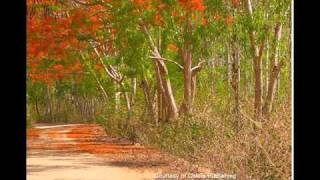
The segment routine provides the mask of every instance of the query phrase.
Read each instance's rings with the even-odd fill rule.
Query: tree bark
[[[128,92],[124,92],[125,99],[126,101],[126,105],[128,113],[128,119],[130,119],[132,114],[131,104],[129,94]]]
[[[157,115],[158,113],[157,120],[156,124],[157,124],[163,120],[165,119],[163,115],[164,103],[163,104],[164,92],[165,94],[163,86],[160,72],[159,67],[159,65],[157,61],[153,61],[156,77],[157,93],[157,104],[158,110]]]
[[[157,126],[158,124],[158,122],[156,118],[155,119],[155,114],[153,104],[153,99],[151,95],[151,90],[150,86],[145,78],[144,80],[143,78],[142,82],[142,86],[144,94],[145,99],[145,103],[148,117],[149,117],[153,120],[155,120],[156,124]]]
[[[264,71],[263,75],[264,79],[263,86],[263,98],[266,99],[268,91],[269,77],[270,76],[269,73],[269,50],[270,44],[269,46],[269,41],[267,38],[266,43],[266,54],[264,66]]]
[[[51,97],[50,88],[48,84],[46,87],[46,117],[49,117],[49,120],[54,123],[53,121],[52,108],[52,104],[51,99],[52,101]]]
[[[263,109],[263,115],[268,119],[270,115],[272,108],[272,106],[274,99],[275,90],[279,75],[281,68],[281,64],[279,63],[277,54],[278,48],[278,44],[281,38],[281,31],[282,27],[281,24],[277,24],[275,28],[274,36],[274,45],[272,55],[270,61],[270,71],[269,76],[270,74],[269,81],[268,90],[267,95]]]
[[[257,57],[256,57],[254,61],[254,65],[255,79],[255,100],[254,104],[255,114],[255,120],[261,120],[262,110],[262,94],[261,73],[261,58]]]
[[[232,74],[231,79],[231,86],[233,90],[233,94],[235,102],[234,111],[237,114],[239,114],[240,110],[239,95],[239,91],[240,73],[240,67],[239,50],[236,46],[234,42],[232,42],[232,62],[231,69]]]
[[[182,57],[184,62],[183,67],[184,67],[183,71],[184,83],[184,95],[183,102],[181,106],[180,111],[181,113],[187,115],[191,115],[192,111],[192,104],[191,106],[192,100],[192,86],[191,88],[192,80],[192,73],[191,69],[192,63],[192,58],[191,53],[189,49],[184,49],[186,50],[182,50]]]
[[[240,89],[240,54],[238,45],[236,43],[236,38],[234,35],[230,44],[231,45],[229,49],[230,51],[230,58],[231,62],[230,63],[231,67],[230,69],[231,77],[230,84],[232,97],[234,100],[233,112],[233,116],[234,120],[233,121],[236,132],[240,132],[239,131],[241,128],[240,109],[240,97],[239,93]]]
[[[214,79],[215,81],[214,73],[215,63],[214,59],[212,59],[210,65],[210,75],[211,79],[210,83],[211,87],[210,85],[211,91],[211,97],[213,97],[215,92],[215,88]]]
[[[135,101],[136,92],[137,86],[136,88],[137,84],[137,79],[136,78],[132,78],[131,81],[132,89],[130,101],[131,102],[131,106],[134,105]]]
[[[161,79],[163,87],[165,94],[164,94],[166,106],[168,106],[167,113],[168,113],[167,120],[172,120],[177,118],[178,116],[178,111],[175,100],[173,94],[170,80],[168,76],[168,71],[166,66],[163,61],[158,61],[159,63],[159,70],[161,75]]]
[[[197,85],[196,74],[194,74],[192,75],[191,88],[191,95],[192,97],[191,102],[191,106],[193,104],[195,99],[196,93],[197,87],[196,89]]]
[[[152,54],[153,56],[152,58],[154,62],[155,71],[157,78],[157,85],[161,87],[158,87],[159,91],[161,88],[162,96],[162,105],[165,105],[166,108],[161,108],[166,111],[167,116],[166,117],[166,121],[173,120],[177,118],[178,116],[178,112],[175,100],[173,94],[170,80],[168,76],[168,71],[163,59],[161,56],[159,51],[153,40],[151,35],[146,26],[142,24],[141,26],[142,30],[146,37],[149,44],[150,49],[152,50]]]
[[[114,83],[116,88],[114,89],[116,89],[115,96],[115,111],[118,112],[120,108],[120,98],[121,92],[118,91],[118,85],[115,81]]]
[[[39,109],[38,101],[38,97],[36,95],[35,100],[35,108],[37,115],[38,120],[41,120],[41,117]]]
[[[228,45],[227,46],[227,54],[226,52],[227,58],[226,57],[227,63],[226,61],[227,65],[227,79],[228,93],[229,97],[230,97],[232,79],[232,65],[230,53],[230,49]]]
[[[264,48],[265,42],[264,44],[265,39],[263,39],[260,45],[260,47],[257,46],[255,40],[255,33],[252,29],[249,32],[249,37],[251,48],[253,52],[254,58],[254,72],[255,92],[254,111],[254,118],[256,121],[260,121],[262,116],[262,73],[261,69],[262,65],[262,55]],[[253,10],[251,0],[247,0],[246,3],[246,10],[251,19],[252,21],[253,19]]]

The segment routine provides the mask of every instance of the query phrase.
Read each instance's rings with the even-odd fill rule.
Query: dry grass
[[[279,104],[275,109],[270,120],[262,122],[262,129],[255,126],[247,117],[252,117],[252,101],[243,101],[241,104],[241,110],[244,116],[237,119],[232,111],[232,103],[215,97],[207,104],[201,103],[201,99],[195,103],[194,110],[194,116],[191,118],[181,118],[170,124],[161,124],[160,127],[155,127],[153,122],[147,119],[143,120],[134,117],[132,121],[133,125],[131,129],[126,126],[127,121],[123,121],[123,117],[109,117],[107,123],[103,121],[105,125],[106,131],[114,135],[127,136],[133,134],[141,143],[158,148],[169,153],[185,159],[200,166],[209,168],[213,172],[219,173],[236,174],[239,179],[290,179],[291,175],[291,107],[290,103]],[[239,132],[235,131],[235,125],[236,119],[240,121],[241,127]]]
[[[209,167],[216,172],[231,172],[236,173],[239,179],[268,179],[290,179],[291,175],[291,112],[290,105],[284,105],[277,107],[277,112],[274,112],[271,119],[262,123],[262,129],[258,128],[249,120],[245,118],[239,119],[242,125],[241,130],[237,133],[233,130],[235,129],[232,125],[232,113],[226,113],[224,118],[219,118],[215,115],[214,122],[214,126],[217,130],[212,140],[208,140],[208,143],[203,151],[199,151],[196,156],[198,161],[199,162]],[[242,109],[247,111],[247,114],[252,114],[250,108],[246,109],[244,107],[251,107],[248,105],[243,104],[243,105]],[[206,114],[203,114],[200,119],[208,119]],[[213,112],[209,113],[213,115]]]

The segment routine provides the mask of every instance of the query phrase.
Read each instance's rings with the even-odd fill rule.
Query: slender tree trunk
[[[160,61],[154,61],[155,70],[156,74],[157,85],[158,107],[158,122],[163,121],[167,121],[170,119],[175,119],[177,116],[177,110],[174,98],[172,92],[170,81],[167,76],[168,76],[166,67],[162,60],[161,60],[163,64],[162,65]]]
[[[165,118],[162,115],[162,110],[163,112],[162,108],[163,106],[162,104],[164,91],[162,83],[161,76],[158,63],[159,62],[153,61],[156,77],[157,94],[157,111],[158,109],[157,113],[158,117],[157,115],[157,120],[156,125],[159,121],[160,122]]]
[[[49,119],[52,123],[53,122],[52,109],[51,99],[50,92],[50,88],[47,84],[46,91],[46,117],[49,117]]]
[[[244,88],[243,95],[246,99],[247,98],[249,89],[248,86],[248,76],[247,78],[248,74],[247,76],[247,71],[243,71],[243,75],[244,83],[243,90]]]
[[[281,68],[281,64],[279,63],[277,54],[278,48],[278,44],[280,40],[281,36],[281,28],[282,28],[281,24],[277,24],[275,28],[275,37],[274,42],[273,53],[270,62],[270,73],[268,91],[267,95],[263,109],[263,115],[267,118],[269,118],[272,108],[272,106],[274,99],[275,90],[279,75]]]
[[[261,120],[262,112],[262,92],[261,75],[261,58],[257,58],[254,60],[254,64],[255,80],[255,101],[254,105],[255,111],[255,120]]]
[[[61,106],[61,101],[59,100],[57,100],[56,105],[57,109],[56,107],[56,112],[60,114]]]
[[[254,65],[249,66],[251,67],[250,69],[250,73],[246,74],[248,75],[248,84],[249,86],[248,85],[249,92],[248,90],[249,94],[249,97],[252,98],[254,94],[253,90],[254,88],[254,84],[253,79],[254,79],[252,75],[254,74]]]
[[[215,77],[214,76],[214,72],[215,68],[214,70],[215,66],[214,61],[213,59],[211,65],[210,69],[211,83],[211,94],[213,98],[213,96],[215,92],[214,79]]]
[[[280,70],[277,70],[281,68],[273,68],[272,74],[272,78],[270,80],[269,84],[267,97],[264,105],[263,112],[266,117],[271,113],[273,101],[274,99],[275,90],[276,86],[276,83],[279,73]]]
[[[130,98],[129,93],[125,91],[123,94],[126,102],[126,105],[128,113],[128,119],[132,118],[131,117],[131,114],[132,112]],[[116,82],[120,84],[117,85],[120,87],[124,90],[125,88],[124,83],[122,82],[119,83],[120,82]],[[120,99],[119,100],[120,102]]]
[[[162,109],[163,105],[162,107],[162,102],[163,98],[161,90],[159,92],[159,88],[157,91],[157,103],[158,107],[157,105],[158,113],[157,111],[158,115],[157,120],[156,124],[157,124],[163,120],[164,118],[162,115],[163,110]]]
[[[195,99],[196,93],[197,87],[196,89],[197,85],[196,74],[194,74],[192,75],[191,90],[191,95],[192,97],[191,102],[191,106],[193,104]]]
[[[38,98],[36,95],[35,102],[35,107],[38,119],[39,121],[41,118],[41,117],[38,104]]]
[[[156,124],[157,126],[158,124],[158,122],[156,118],[155,117],[154,109],[153,104],[153,100],[151,96],[151,90],[150,86],[146,80],[144,78],[142,81],[142,86],[144,94],[146,107],[148,117],[149,117],[153,120],[155,120]]]
[[[135,100],[137,85],[137,79],[135,78],[133,78],[131,79],[132,91],[130,101],[132,106],[135,102]]]
[[[168,120],[170,119],[172,120],[177,118],[178,116],[178,111],[175,100],[173,94],[170,79],[169,81],[167,70],[165,66],[163,66],[161,67],[166,69],[161,70],[161,68],[160,68],[162,83],[164,87],[165,95],[166,98],[165,99],[166,104],[168,107],[169,108],[167,112],[168,114]]]
[[[266,39],[263,39],[260,45],[261,46],[256,45],[255,35],[255,31],[249,30],[249,38],[252,51],[253,49],[254,61],[254,69],[255,93],[254,112],[254,119],[258,121],[260,121],[262,116],[262,70],[261,72],[262,64],[262,54],[264,50],[265,40]],[[253,21],[253,10],[251,0],[247,0],[246,3],[246,10],[252,21]]]
[[[269,64],[269,41],[267,38],[266,45],[266,55],[264,67],[265,67],[264,70],[264,76],[263,91],[263,98],[266,99],[268,92],[269,76],[269,67],[270,69]]]
[[[178,116],[178,111],[175,100],[173,94],[170,80],[168,76],[168,71],[166,66],[162,59],[157,59],[157,66],[160,74],[160,79],[162,86],[163,92],[163,98],[162,105],[164,105],[168,108],[162,108],[164,109],[168,109],[165,111],[167,115],[166,121],[176,119]]]
[[[107,102],[108,98],[108,95],[105,89],[100,81],[94,72],[92,72],[93,75],[95,80],[96,80],[97,83],[99,87],[106,102]]]
[[[169,107],[168,109],[167,103],[162,103],[163,107],[162,108],[162,117],[164,118],[165,122],[169,122],[170,120]],[[163,99],[165,99],[164,97]]]
[[[191,72],[192,61],[191,52],[187,49],[186,49],[182,51],[182,55],[184,63],[183,67],[184,67],[183,71],[184,83],[184,97],[182,105],[180,109],[181,113],[185,114],[186,115],[191,115],[192,111],[192,105],[191,107],[192,99],[192,70]]]
[[[149,46],[153,52],[152,52],[155,69],[156,71],[157,81],[161,81],[156,83],[161,86],[161,91],[163,91],[163,98],[164,102],[162,102],[162,104],[166,103],[165,104],[168,109],[167,111],[168,117],[167,115],[167,120],[172,120],[177,118],[178,116],[178,112],[173,94],[171,85],[170,80],[168,76],[168,71],[163,59],[161,56],[159,51],[150,33],[146,27],[145,25],[141,25],[142,30],[146,36],[147,40],[148,40]]]
[[[230,98],[231,92],[230,94],[231,90],[232,74],[232,68],[230,54],[230,49],[227,44],[226,48],[227,46],[227,54],[226,52],[227,59],[226,57],[227,63],[227,74],[228,94]]]
[[[254,111],[254,119],[258,121],[260,121],[262,116],[262,55],[264,47],[264,43],[263,41],[259,48],[255,48],[255,52],[254,65],[254,70],[255,88],[255,94]]]
[[[239,101],[239,93],[240,71],[240,70],[239,51],[233,41],[232,54],[232,71],[231,86],[233,90],[233,94],[235,102],[234,111],[237,114],[239,114],[240,110]]]
[[[281,78],[280,80],[281,73],[280,68],[279,70],[276,83],[277,89],[277,96],[276,96],[278,100],[280,97],[281,83]]]
[[[234,101],[233,114],[234,112],[234,125],[236,132],[240,132],[239,131],[241,128],[240,109],[240,97],[239,93],[240,89],[240,55],[239,48],[236,43],[236,38],[237,37],[233,36],[230,49],[231,54],[230,58],[231,62],[231,80],[230,84]]]
[[[132,111],[131,106],[129,94],[130,93],[126,92],[124,94],[126,102],[127,112],[128,110],[128,115],[129,119],[130,119]]]
[[[119,92],[118,88],[118,84],[115,82],[114,81],[115,85],[116,89],[115,87],[116,90],[115,95],[115,111],[118,112],[120,108],[120,98],[121,92]]]

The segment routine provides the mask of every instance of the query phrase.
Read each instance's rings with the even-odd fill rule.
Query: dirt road
[[[156,150],[144,147],[137,144],[132,145],[132,143],[125,139],[113,138],[106,135],[103,129],[97,125],[80,124],[66,125],[48,126],[40,125],[27,131],[27,179],[30,180],[123,180],[129,180],[154,179],[157,173],[161,172],[160,168],[168,166],[170,160],[166,159]]]

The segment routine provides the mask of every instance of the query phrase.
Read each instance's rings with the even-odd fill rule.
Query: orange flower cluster
[[[138,7],[139,7],[145,10],[150,10],[152,7],[151,1],[152,2],[151,0],[132,0],[132,1],[134,4],[135,5]]]
[[[234,19],[233,16],[229,15],[230,16],[227,16],[225,20],[225,24],[228,26],[230,26],[234,23]]]
[[[205,10],[206,9],[206,5],[205,7],[202,0],[179,0],[179,2],[183,8],[184,7],[185,9],[199,11],[201,12]]]
[[[154,16],[154,21],[155,25],[159,26],[163,26],[164,25],[164,21],[163,21],[161,16],[160,13],[156,13],[155,18]]]
[[[167,48],[168,48],[169,51],[173,52],[177,52],[179,48],[174,44],[169,44]]]
[[[174,17],[175,17],[179,14],[175,11],[172,11],[171,15]]]
[[[40,82],[42,82],[48,85],[52,85],[54,82],[54,74],[50,73],[44,73],[38,74],[28,73],[28,77],[33,81]]]
[[[205,18],[202,19],[202,24],[203,26],[207,26],[208,24],[208,20]]]
[[[81,73],[82,69],[81,63],[76,60],[68,60],[70,52],[84,49],[88,44],[77,39],[77,34],[86,35],[91,35],[96,33],[102,26],[102,23],[99,18],[104,15],[102,11],[104,7],[100,6],[91,6],[85,10],[80,8],[69,10],[69,17],[63,17],[55,18],[50,16],[48,17],[43,17],[40,12],[35,14],[27,19],[27,57],[28,77],[33,81],[45,83],[49,85],[53,84],[57,80],[70,77],[69,74]],[[35,2],[40,5],[57,5],[57,2],[52,0],[41,0],[37,1],[27,1],[29,11]],[[56,61],[54,66],[45,65],[44,59],[48,59],[51,61]],[[112,29],[112,36],[115,36],[116,31]],[[77,81],[81,80],[81,76],[77,76]]]
[[[98,71],[102,71],[104,68],[103,64],[100,63],[95,65],[95,69]]]
[[[231,2],[234,7],[238,7],[240,4],[240,0],[231,0]]]
[[[44,68],[46,69],[41,68],[37,68],[41,66],[42,66],[43,60],[39,61],[33,60],[29,60],[28,65],[29,70],[27,76],[34,82],[41,82],[50,85],[54,84],[55,81],[60,80],[64,78],[70,77],[70,75],[74,74],[78,74],[82,72],[82,65],[78,62],[68,65],[64,65],[58,64],[51,66]],[[80,78],[82,77],[80,76],[76,76]]]
[[[221,20],[221,16],[217,14],[216,13],[213,17],[214,20],[218,22],[219,21]]]

